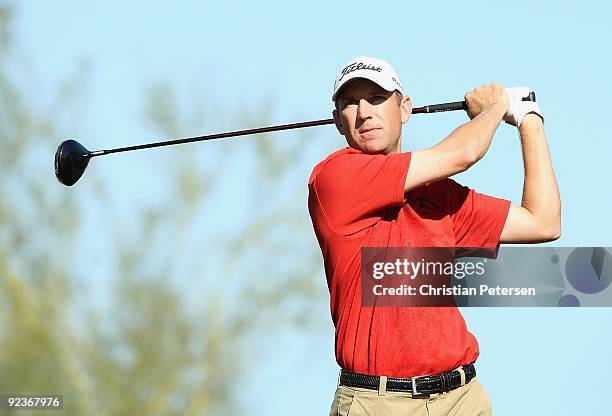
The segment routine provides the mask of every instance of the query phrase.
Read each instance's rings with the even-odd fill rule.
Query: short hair
[[[394,90],[394,95],[396,99],[398,106],[400,106],[403,97],[402,93],[398,90]],[[338,107],[338,100],[337,98],[335,102],[334,102],[336,110],[340,111],[340,109]]]
[[[394,93],[396,100],[398,104],[398,106],[401,105],[402,100],[403,96],[401,92],[399,90],[395,90]]]

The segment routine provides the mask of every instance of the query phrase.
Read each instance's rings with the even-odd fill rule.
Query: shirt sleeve
[[[511,201],[479,193],[474,190],[460,184],[449,178],[447,182],[449,193],[450,216],[455,237],[455,244],[459,247],[472,247],[477,248],[498,246],[500,237],[507,218]]]
[[[356,233],[375,224],[385,213],[389,209],[401,205],[404,200],[404,193],[405,181],[409,166],[411,152],[388,155],[370,155],[362,153],[347,153],[332,159],[326,163],[313,181],[312,185],[322,211],[330,227],[337,233],[343,235],[348,235]]]

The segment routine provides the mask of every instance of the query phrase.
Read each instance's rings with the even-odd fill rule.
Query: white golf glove
[[[525,116],[530,113],[534,113],[541,117],[544,122],[544,118],[538,104],[532,101],[522,101],[522,99],[530,94],[531,90],[527,87],[514,87],[506,89],[509,99],[509,109],[504,119],[505,122],[518,128]]]

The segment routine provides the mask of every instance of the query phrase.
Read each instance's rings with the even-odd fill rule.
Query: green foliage
[[[320,256],[312,240],[295,239],[295,235],[312,235],[304,205],[305,185],[288,175],[304,148],[303,142],[286,143],[278,148],[265,136],[249,144],[257,173],[248,192],[259,195],[256,208],[238,233],[205,236],[197,240],[190,232],[197,220],[206,215],[209,194],[221,184],[216,174],[232,160],[224,146],[216,146],[216,165],[204,166],[190,148],[173,151],[166,165],[171,178],[165,205],[137,207],[129,218],[141,219],[132,230],[125,229],[119,222],[110,231],[114,269],[107,294],[91,290],[87,276],[77,275],[78,263],[74,257],[85,222],[82,202],[73,190],[49,186],[50,166],[32,165],[30,161],[38,152],[53,155],[57,128],[53,111],[38,110],[33,104],[36,98],[11,77],[10,64],[15,61],[11,52],[16,45],[11,37],[12,7],[0,4],[0,204],[0,393],[52,393],[64,395],[64,415],[169,415],[240,414],[235,388],[245,386],[231,382],[233,375],[246,374],[253,367],[255,350],[243,348],[257,337],[288,325],[306,327],[312,323],[308,309],[313,301],[326,299],[319,275]],[[197,130],[206,111],[204,106],[194,105],[190,113],[179,110],[179,101],[169,85],[154,86],[146,97],[146,116],[164,137],[178,137],[188,124]],[[184,266],[168,250],[188,248],[198,244],[217,274],[229,285],[215,284],[210,270],[203,266],[204,256]],[[84,88],[86,75],[82,73],[59,89],[52,108],[69,108],[70,101]],[[103,211],[113,218],[113,191],[93,173],[87,172]],[[186,301],[188,288],[178,282],[183,275],[207,283],[198,294],[197,306]],[[254,125],[266,125],[265,114],[248,114]],[[98,300],[105,297],[111,300],[100,307]],[[287,260],[282,267],[274,262],[283,258]],[[48,412],[18,412],[40,415]],[[290,189],[277,194],[275,189]]]

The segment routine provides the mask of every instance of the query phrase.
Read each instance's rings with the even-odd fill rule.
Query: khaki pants
[[[373,416],[393,415],[412,416],[492,416],[492,408],[488,395],[483,387],[475,377],[469,383],[451,391],[427,396],[417,396],[413,398],[411,393],[379,391],[338,385],[330,411],[330,416],[360,416],[364,415]]]

